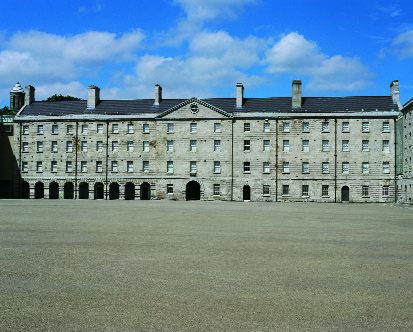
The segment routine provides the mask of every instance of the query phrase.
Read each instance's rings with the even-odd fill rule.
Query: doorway
[[[114,200],[119,199],[119,184],[115,182],[109,185],[109,198],[110,200]]]
[[[99,182],[95,184],[94,189],[94,199],[104,199],[104,188],[103,183]]]
[[[186,200],[200,200],[200,184],[196,181],[189,181],[186,187]]]
[[[41,182],[37,182],[35,185],[35,199],[39,199],[44,198],[44,184]]]
[[[349,200],[349,187],[347,186],[343,186],[341,191],[342,201],[343,202],[348,202]]]
[[[246,201],[250,201],[251,197],[251,189],[249,185],[244,185],[243,190],[243,200]]]
[[[58,199],[59,197],[59,187],[58,183],[54,182],[51,182],[49,186],[49,199]]]
[[[88,199],[89,197],[89,186],[87,182],[81,182],[79,186],[79,199]]]
[[[72,182],[68,182],[64,184],[64,199],[73,199],[74,197],[74,186]]]
[[[140,189],[140,199],[143,200],[150,200],[151,195],[150,190],[150,184],[146,182],[145,182],[141,184]]]
[[[125,184],[125,200],[134,200],[135,198],[135,187],[133,183],[129,182]]]

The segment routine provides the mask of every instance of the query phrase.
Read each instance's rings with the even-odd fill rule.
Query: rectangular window
[[[369,151],[369,140],[362,140],[362,151]]]
[[[143,124],[143,133],[150,133],[150,129],[149,124]]]
[[[97,124],[97,133],[103,133],[103,124]]]
[[[103,151],[103,141],[97,141],[97,146],[96,150],[99,151]]]
[[[190,173],[195,174],[196,174],[197,168],[197,166],[196,161],[190,161]]]
[[[58,125],[54,124],[52,126],[52,134],[58,134]]]
[[[268,122],[264,122],[263,127],[263,132],[270,132],[270,123]]]
[[[167,194],[173,194],[174,190],[173,189],[173,184],[167,184]]]
[[[168,123],[167,126],[167,133],[173,133],[174,131],[174,124],[172,123]]]
[[[244,151],[250,151],[250,140],[244,140]]]
[[[369,132],[369,122],[363,122],[362,125],[362,132]]]
[[[303,162],[302,165],[302,173],[309,173],[309,162]]]
[[[263,151],[270,151],[270,140],[264,140],[263,143]]]
[[[81,150],[82,152],[86,152],[88,151],[87,146],[87,141],[82,141],[81,144]]]
[[[382,191],[382,196],[389,196],[389,186],[383,186]]]
[[[86,171],[87,173],[87,161],[81,161],[81,172],[85,173]]]
[[[22,171],[24,172],[28,172],[28,162],[23,162],[22,165]]]
[[[322,185],[322,196],[329,196],[329,186],[327,185]]]
[[[270,196],[270,186],[268,185],[263,185],[263,196]]]
[[[103,170],[103,162],[101,161],[97,161],[96,164],[96,171],[97,173],[101,173]]]
[[[309,185],[302,185],[302,196],[309,196]]]
[[[143,151],[147,151],[145,152],[149,151],[149,141],[144,141],[142,142],[143,144]]]
[[[329,141],[327,140],[322,140],[322,151],[327,152],[325,151],[329,151]]]
[[[38,125],[37,128],[37,134],[44,134],[44,129],[43,125]]]
[[[349,132],[349,122],[343,122],[342,125],[342,132]]]
[[[37,152],[43,152],[43,142],[39,141],[37,143]]]
[[[344,152],[348,152],[349,150],[349,140],[343,140],[342,143],[342,151]]]
[[[168,173],[172,173],[174,172],[173,161],[167,161],[167,171]]]
[[[82,125],[81,129],[81,133],[83,134],[87,134],[88,132],[88,126],[89,125],[85,124],[83,125]]]
[[[270,173],[270,162],[263,162],[263,173]]]
[[[111,171],[114,172],[118,172],[118,162],[116,161],[112,161],[111,164]]]
[[[129,134],[135,133],[134,132],[134,125],[132,124],[128,124],[127,129]]]
[[[67,125],[67,134],[73,134],[73,125]]]
[[[302,143],[302,151],[304,152],[308,152],[309,150],[309,140],[303,140]]]
[[[345,174],[349,174],[349,163],[347,162],[343,162],[342,165],[342,173]]]
[[[127,144],[127,151],[133,151],[134,147],[133,141],[128,141]]]
[[[390,167],[389,162],[383,162],[383,173],[390,173]]]
[[[322,173],[329,173],[329,163],[327,162],[323,162],[322,165]]]
[[[329,130],[329,123],[327,122],[322,122],[322,132],[328,132]]]
[[[28,152],[29,150],[29,143],[27,142],[23,142],[22,145],[22,151],[24,152]]]
[[[214,123],[214,132],[221,132],[221,124],[219,123]]]
[[[283,151],[285,152],[289,152],[290,150],[289,140],[283,140]]]
[[[71,141],[67,141],[66,146],[66,152],[72,152],[73,150],[73,142]]]
[[[369,186],[362,186],[362,197],[368,197],[369,195]]]
[[[283,173],[288,173],[290,172],[289,163],[290,162],[283,162]]]
[[[389,152],[390,148],[389,150],[389,140],[383,140],[383,151],[385,152]]]
[[[172,152],[174,149],[174,141],[172,140],[168,140],[167,143],[167,151]]]
[[[133,161],[127,161],[127,172],[133,172]]]
[[[362,165],[362,173],[364,174],[368,174],[369,172],[369,163],[367,162],[363,162]]]
[[[221,141],[219,140],[214,140],[214,151],[221,151]]]
[[[283,125],[283,132],[289,132],[290,130],[290,126],[289,122],[284,122]]]
[[[149,172],[149,161],[143,161],[143,172]]]
[[[302,131],[305,132],[309,132],[309,122],[303,122],[302,125]]]
[[[118,151],[119,147],[118,141],[112,141],[112,151]]]
[[[66,172],[72,172],[72,161],[66,161]]]
[[[244,162],[243,165],[243,172],[246,173],[250,173],[250,162]]]
[[[51,161],[51,172],[57,172],[57,161]]]
[[[197,123],[190,123],[190,133],[196,133],[197,131]]]
[[[250,123],[244,123],[244,132],[250,132]]]
[[[289,194],[289,185],[283,185],[282,190],[282,195],[284,196],[288,196]]]
[[[23,133],[24,135],[28,135],[29,133],[29,126],[25,125],[24,127],[23,125]]]
[[[383,122],[383,124],[382,131],[384,132],[388,132],[390,131],[390,127],[389,122]]]
[[[220,161],[214,161],[214,173],[221,173],[221,168]]]
[[[195,140],[190,140],[190,151],[191,151],[195,152],[197,148],[197,141]]]
[[[112,133],[114,134],[119,133],[119,129],[118,124],[112,124]]]
[[[42,172],[42,161],[37,161],[36,166],[36,171],[38,172]]]
[[[220,194],[220,184],[214,184],[213,187],[213,195],[215,196],[219,196]]]

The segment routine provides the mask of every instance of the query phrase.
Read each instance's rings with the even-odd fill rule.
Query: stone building
[[[301,97],[301,81],[292,81],[292,97],[245,98],[243,84],[236,84],[236,98],[184,99],[162,99],[162,87],[156,84],[154,99],[121,100],[101,100],[99,88],[93,85],[88,88],[88,99],[84,101],[36,102],[34,87],[27,85],[24,105],[15,118],[15,152],[18,168],[14,189],[16,197],[29,198],[130,199],[184,199],[251,201],[395,202],[397,194],[395,133],[400,106],[397,81],[392,82],[390,96],[316,97]]]

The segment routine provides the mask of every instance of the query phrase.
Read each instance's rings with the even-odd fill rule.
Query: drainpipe
[[[109,147],[108,143],[109,137],[109,121],[106,121],[107,125],[107,130],[106,153],[106,158],[105,175],[105,198],[107,201],[108,197],[108,156],[109,158],[108,152]]]
[[[276,202],[278,202],[278,119],[276,119],[276,162],[275,166],[276,176]]]
[[[232,129],[231,132],[231,201],[233,201],[233,192],[234,186],[233,182],[234,178],[234,140],[234,119],[232,119],[231,122]]]
[[[394,177],[395,191],[395,195],[394,202],[397,203],[398,188],[397,187],[397,144],[397,130],[396,119],[394,119]],[[402,127],[404,124],[405,123],[402,123]],[[403,140],[403,135],[402,138]],[[403,120],[404,122],[404,119]],[[403,158],[402,159],[403,161]]]
[[[23,182],[22,179],[21,175],[22,165],[22,124],[21,121],[19,125],[20,129],[19,136],[20,136],[19,147],[19,153],[18,178],[18,187],[19,185],[18,192],[18,198],[21,198],[21,187]],[[30,199],[30,196],[29,197]]]
[[[78,188],[77,187],[77,176],[78,152],[78,130],[79,124],[77,120],[76,123],[76,129],[75,150],[75,186],[74,191],[75,197],[73,198],[77,199]]]
[[[334,164],[334,179],[335,195],[335,199],[334,201],[336,204],[337,200],[337,119],[334,120],[335,124],[335,139]]]

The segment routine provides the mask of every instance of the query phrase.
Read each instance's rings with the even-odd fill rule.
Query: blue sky
[[[94,84],[101,87],[101,99],[121,99],[154,98],[154,84],[162,85],[164,98],[183,98],[234,97],[237,81],[244,84],[246,97],[291,96],[291,80],[302,79],[304,96],[388,95],[391,81],[398,78],[400,85],[400,96],[402,104],[413,98],[413,2],[409,0],[391,1],[357,0],[318,1],[292,0],[288,1],[264,0],[134,0],[48,1],[44,0],[32,1],[21,0],[17,2],[4,1],[0,6],[0,106],[8,105],[9,92],[17,81],[23,86],[30,84],[36,88],[36,100],[42,100],[55,93],[87,98],[87,86]]]

